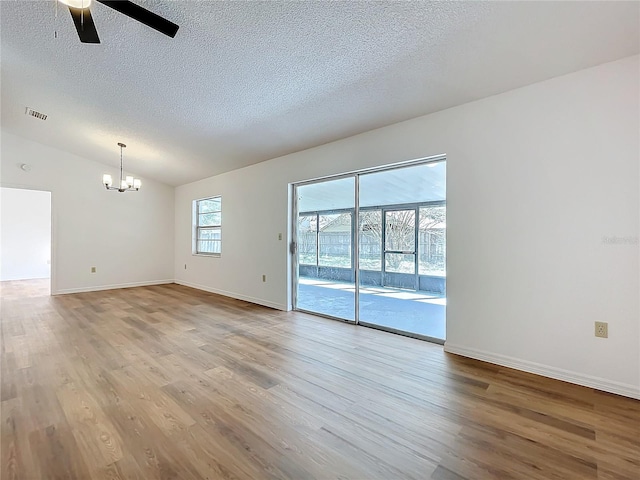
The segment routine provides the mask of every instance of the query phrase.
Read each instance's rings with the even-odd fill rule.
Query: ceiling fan
[[[179,26],[168,20],[127,0],[95,0],[105,5],[174,39],[179,27]],[[59,0],[68,6],[76,28],[79,38],[82,43],[101,43],[89,8],[93,0]]]

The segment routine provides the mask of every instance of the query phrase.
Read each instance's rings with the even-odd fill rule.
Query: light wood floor
[[[2,284],[1,415],[2,479],[361,479],[640,479],[640,402],[443,353],[441,346],[298,313],[285,313],[175,285],[148,287],[50,297],[13,283]]]

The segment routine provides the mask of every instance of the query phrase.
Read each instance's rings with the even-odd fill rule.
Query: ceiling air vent
[[[41,120],[45,120],[47,119],[47,115],[40,112],[34,110],[29,107],[26,107],[25,114],[36,118]]]

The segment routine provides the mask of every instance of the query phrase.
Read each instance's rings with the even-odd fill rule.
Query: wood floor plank
[[[0,416],[2,423],[0,427],[1,445],[1,465],[0,478],[10,480],[25,478],[30,474],[29,464],[30,454],[30,447],[28,443],[27,433],[29,430],[25,416],[21,409],[19,400],[14,398],[0,403]]]
[[[90,469],[84,456],[77,454],[81,447],[69,426],[65,425],[50,425],[46,429],[34,430],[28,435],[33,456],[37,459],[37,473],[32,477],[24,477],[27,478],[54,479],[64,478],[72,480],[83,480],[91,477]]]
[[[14,351],[3,353],[2,358],[2,363],[0,366],[0,401],[4,401],[16,398],[17,392],[15,378],[18,370],[15,358]]]
[[[165,435],[169,436],[175,432],[182,431],[196,422],[193,418],[173,400],[154,384],[142,373],[134,367],[128,367],[108,373],[109,377],[113,379],[119,387],[119,393],[121,397],[128,398],[131,404],[145,414]]]
[[[107,418],[99,404],[83,386],[73,383],[69,383],[58,389],[56,393],[61,406],[64,411],[67,421],[82,453],[82,455],[89,465],[97,467],[103,467],[119,460],[123,457],[122,440],[109,419]]]
[[[121,475],[128,475],[130,471],[136,472],[140,471],[143,479],[169,479],[178,478],[188,480],[201,478],[196,469],[189,460],[177,449],[180,436],[175,436],[170,440],[147,414],[145,409],[139,404],[134,406],[128,400],[124,399],[117,404],[105,408],[106,413],[123,440],[124,449],[126,453],[123,459],[116,462]],[[113,471],[115,467],[107,466],[104,470]],[[127,466],[131,464],[132,468],[128,470]]]
[[[551,480],[640,480],[640,402],[445,353],[441,346],[297,312],[283,312],[177,285],[163,285],[50,297],[43,282],[2,282],[0,296],[1,479],[159,480],[242,479],[306,480],[316,479]]]

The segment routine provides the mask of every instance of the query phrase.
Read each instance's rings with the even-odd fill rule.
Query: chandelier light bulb
[[[85,9],[90,7],[92,0],[58,0],[62,3],[70,7],[74,8]]]
[[[110,187],[112,184],[113,183],[112,178],[110,174],[104,174],[103,177],[103,184],[108,187]]]
[[[134,189],[139,190],[141,186],[141,180],[136,178],[133,182],[133,188],[136,188]]]

